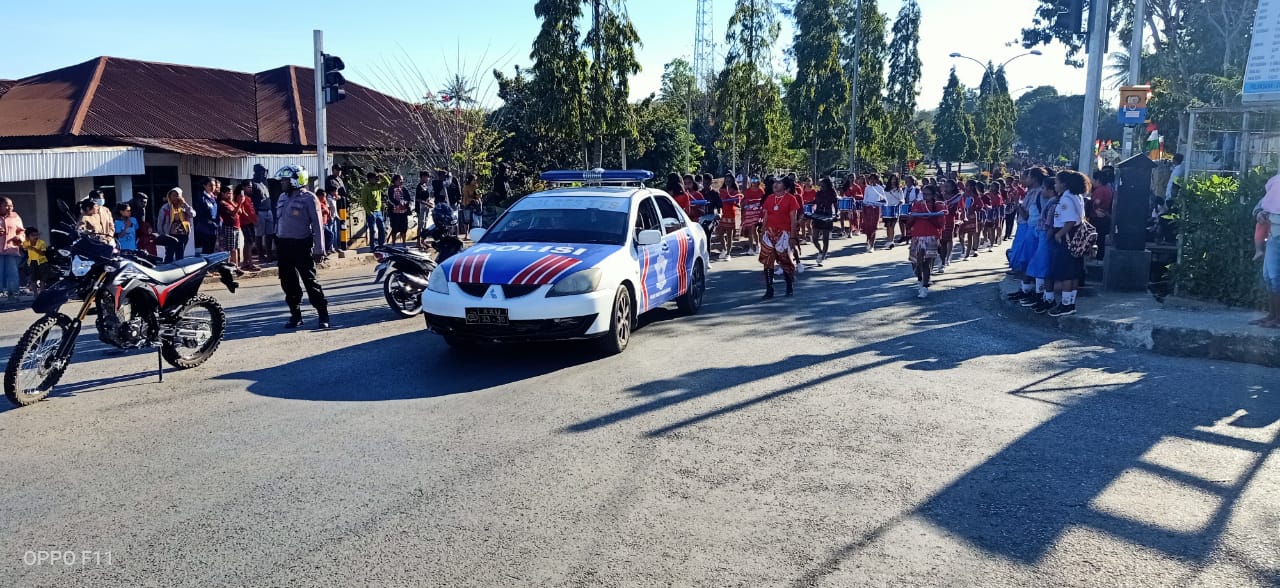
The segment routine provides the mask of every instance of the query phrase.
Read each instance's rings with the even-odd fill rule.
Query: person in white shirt
[[[1173,158],[1174,167],[1169,178],[1164,196],[1167,206],[1167,201],[1173,198],[1174,195],[1175,181],[1181,178],[1185,170],[1184,163],[1185,156],[1180,153],[1176,153]]]
[[[895,235],[898,224],[899,209],[904,199],[904,193],[901,186],[901,180],[897,174],[891,173],[887,178],[885,187],[886,199],[882,213],[883,221],[886,233],[887,248],[892,249],[895,244]]]
[[[875,251],[876,236],[880,222],[881,207],[886,204],[888,197],[884,188],[881,184],[879,175],[874,173],[867,176],[867,184],[864,190],[864,207],[862,217],[862,229],[867,239],[867,245],[866,252]]]
[[[1068,247],[1068,241],[1085,219],[1085,207],[1082,195],[1090,192],[1090,182],[1087,176],[1075,171],[1068,170],[1058,173],[1056,182],[1057,190],[1061,195],[1054,211],[1051,232],[1052,259],[1050,269],[1050,274],[1057,303],[1054,308],[1042,310],[1042,306],[1036,306],[1036,311],[1057,317],[1076,313],[1075,304],[1078,284],[1084,275],[1084,257],[1074,257]]]

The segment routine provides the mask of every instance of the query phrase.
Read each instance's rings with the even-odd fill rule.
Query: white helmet
[[[276,173],[275,178],[280,181],[283,189],[304,188],[309,181],[309,176],[304,166],[291,164],[283,167]]]

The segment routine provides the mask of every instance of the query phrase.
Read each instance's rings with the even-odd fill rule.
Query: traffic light
[[[346,93],[343,87],[346,82],[345,78],[340,72],[345,66],[341,58],[334,55],[323,54],[323,78],[322,85],[325,104],[332,104],[345,99]]]
[[[1065,9],[1058,12],[1054,25],[1060,31],[1071,34],[1080,34],[1083,30],[1083,17],[1084,9],[1086,4],[1085,0],[1066,0],[1065,5]]]

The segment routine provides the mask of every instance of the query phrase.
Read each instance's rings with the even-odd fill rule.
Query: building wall
[[[37,226],[41,231],[41,235],[48,235],[47,221],[43,226],[39,223],[44,215],[40,214],[36,189],[37,182],[31,181],[23,181],[21,182],[6,182],[0,183],[0,195],[10,198],[13,202],[14,210],[21,218],[25,226]]]

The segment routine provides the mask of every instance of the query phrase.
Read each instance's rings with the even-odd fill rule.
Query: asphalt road
[[[1005,316],[994,300],[999,253],[955,265],[928,300],[915,300],[903,248],[866,255],[845,239],[828,266],[804,272],[795,298],[760,303],[759,267],[749,258],[714,264],[705,312],[693,318],[663,309],[648,317],[624,355],[600,359],[577,344],[494,349],[466,357],[451,352],[417,320],[392,320],[364,266],[322,276],[335,303],[334,331],[280,332],[285,317],[274,282],[260,279],[225,300],[232,316],[225,343],[205,367],[154,379],[154,354],[106,355],[89,334],[57,395],[28,409],[0,408],[0,586],[595,586],[1260,586],[1280,584],[1280,371],[1238,364],[1166,358],[1072,341]],[[34,316],[29,312],[0,313],[0,358]]]

